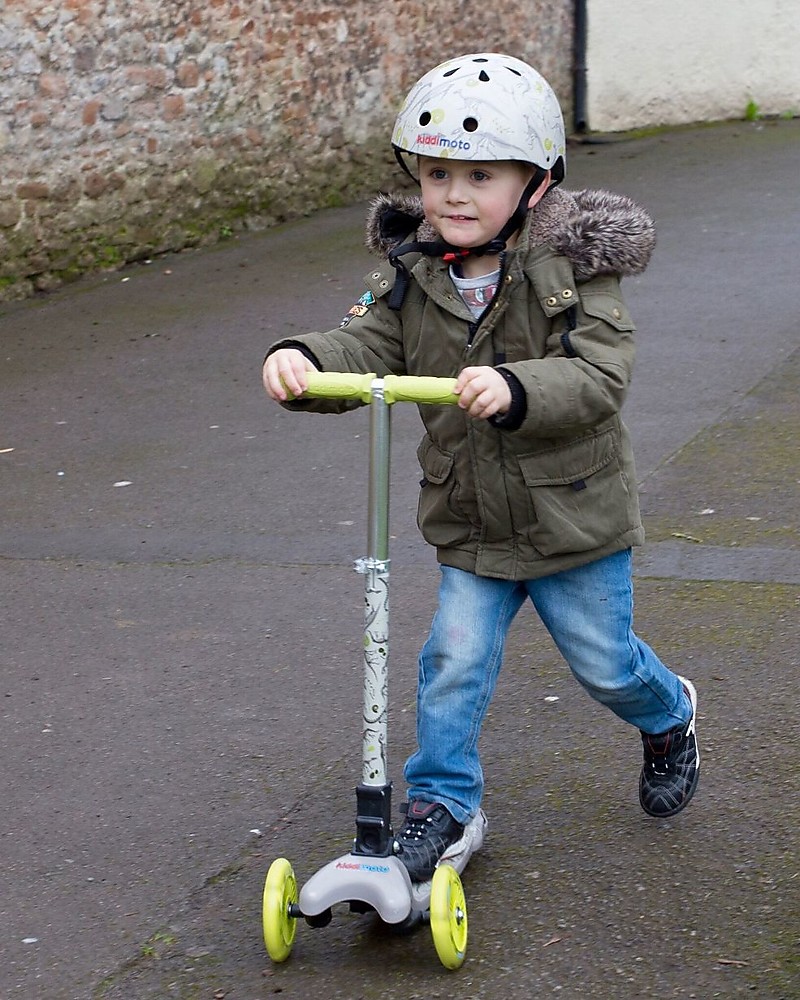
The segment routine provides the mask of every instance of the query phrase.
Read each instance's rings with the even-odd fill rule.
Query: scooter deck
[[[338,903],[357,901],[373,907],[383,921],[389,924],[402,924],[413,912],[422,913],[428,908],[431,894],[431,880],[421,883],[412,883],[405,866],[396,856],[372,858],[351,854],[346,854],[330,862],[317,871],[302,888],[298,903],[303,916],[316,917]],[[462,837],[445,852],[439,863],[451,865],[459,875],[463,872],[472,854],[481,847],[489,822],[481,809],[465,828]]]

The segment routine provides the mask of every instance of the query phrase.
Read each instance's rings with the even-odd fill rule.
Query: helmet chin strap
[[[508,239],[521,228],[527,215],[530,200],[545,179],[547,171],[538,166],[534,166],[534,173],[524,190],[514,212],[497,235],[493,239],[478,247],[468,248],[464,255],[482,256],[486,254],[498,254],[506,249]]]
[[[479,246],[465,248],[452,245],[443,240],[405,243],[389,252],[388,259],[397,272],[395,284],[389,296],[388,304],[391,309],[397,310],[401,308],[410,280],[410,275],[400,258],[409,253],[415,252],[441,258],[450,263],[463,260],[470,256],[498,255],[504,251],[511,236],[521,228],[527,215],[529,201],[545,179],[548,172],[535,164],[533,176],[526,185],[515,210],[500,231],[494,238]],[[394,147],[395,155],[403,170],[419,185],[419,181],[410,170],[397,147]]]

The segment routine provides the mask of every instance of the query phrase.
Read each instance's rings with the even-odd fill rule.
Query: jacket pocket
[[[417,457],[423,472],[418,507],[418,526],[425,540],[432,545],[445,547],[460,544],[469,538],[472,530],[470,520],[458,501],[458,488],[454,471],[455,456],[450,452],[440,449],[427,434],[417,449]]]
[[[543,556],[589,551],[603,546],[636,526],[639,520],[635,486],[632,491],[620,459],[620,442],[615,427],[545,451],[519,457],[519,464],[531,504],[532,521],[527,531],[529,540]]]

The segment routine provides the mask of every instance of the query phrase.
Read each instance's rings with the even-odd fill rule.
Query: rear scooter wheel
[[[438,867],[434,873],[431,886],[430,907],[430,924],[435,948],[442,964],[449,969],[457,969],[463,964],[466,954],[468,927],[466,902],[462,884],[459,875],[453,867],[445,864]]]
[[[291,864],[283,857],[272,862],[267,875],[263,894],[262,907],[263,933],[266,949],[273,962],[283,962],[289,957],[297,929],[297,919],[290,914],[290,906],[298,902],[298,886]]]

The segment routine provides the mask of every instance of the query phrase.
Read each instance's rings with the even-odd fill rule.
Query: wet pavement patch
[[[800,425],[800,351],[795,351],[754,389],[733,405],[723,419],[708,427],[645,480],[640,498],[649,542],[636,565],[643,575],[676,576],[699,579],[774,580],[800,584],[800,449],[797,436]]]

